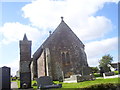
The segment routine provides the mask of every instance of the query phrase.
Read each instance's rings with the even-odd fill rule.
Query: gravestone
[[[87,81],[94,80],[95,80],[95,79],[94,75],[90,74],[90,75],[78,76],[77,77],[77,82]]]
[[[0,90],[10,90],[11,88],[10,75],[10,68],[5,66],[3,67],[1,67],[0,70]]]
[[[76,82],[80,82],[92,80],[95,80],[95,78],[92,74],[88,75],[82,75],[82,76],[78,74],[79,75],[71,75],[70,78],[65,79],[64,83],[65,82],[72,82],[72,81]]]
[[[112,76],[116,74],[113,72],[105,72],[105,76]]]
[[[43,77],[39,77],[37,80],[38,88],[44,89],[57,88],[61,88],[62,86],[62,84],[57,84],[53,83],[52,79],[50,78],[52,77],[46,76],[41,76]]]

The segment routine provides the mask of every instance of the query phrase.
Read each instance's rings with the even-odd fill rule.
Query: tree
[[[93,73],[97,73],[99,70],[97,67],[90,67]]]
[[[99,63],[99,67],[102,67],[104,70],[104,72],[108,72],[111,71],[109,66],[107,65],[111,64],[112,60],[113,62],[113,57],[109,54],[107,55],[105,55],[101,58],[103,59],[100,59]]]

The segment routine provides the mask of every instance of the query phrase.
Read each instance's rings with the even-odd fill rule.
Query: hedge
[[[100,84],[92,85],[88,87],[82,88],[77,89],[79,90],[120,90],[120,83],[107,83],[105,84]]]

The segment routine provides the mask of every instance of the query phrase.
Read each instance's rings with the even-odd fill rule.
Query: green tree
[[[99,69],[96,67],[90,67],[93,73],[95,73],[99,72]]]
[[[104,71],[105,72],[109,72],[110,71],[110,67],[108,65],[109,63],[110,65],[113,60],[113,57],[109,54],[107,55],[105,55],[101,58],[103,59],[100,59],[99,63],[99,67],[103,67]]]

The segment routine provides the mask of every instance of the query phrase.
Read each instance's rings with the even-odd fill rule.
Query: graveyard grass
[[[83,88],[88,87],[92,85],[100,84],[113,83],[111,84],[118,83],[118,81],[120,81],[120,78],[112,78],[106,79],[100,78],[98,79],[97,79],[93,81],[87,81],[76,83],[65,83],[57,81],[53,81],[55,82],[53,83],[62,84],[62,87],[60,90],[62,90],[62,88],[79,88]],[[18,87],[20,87],[20,81],[16,80],[18,83]],[[32,81],[32,86],[35,82],[36,84],[36,81]],[[33,88],[37,88],[35,85]],[[119,82],[119,83],[120,83],[120,82]]]

